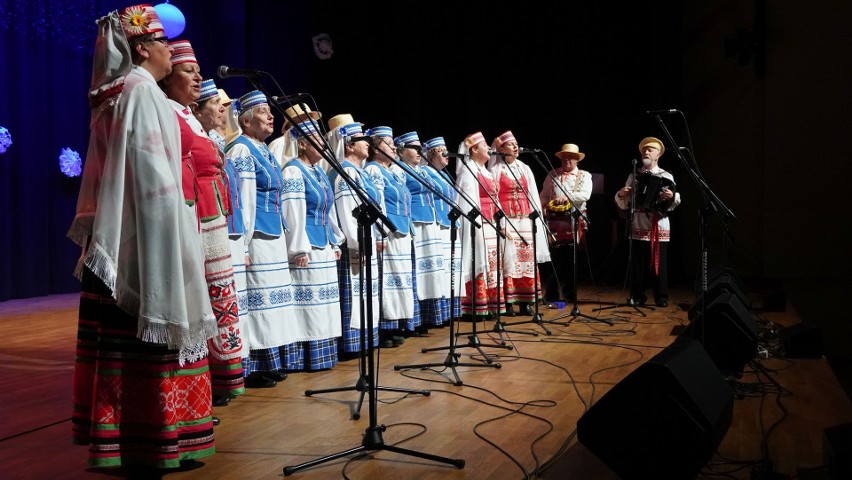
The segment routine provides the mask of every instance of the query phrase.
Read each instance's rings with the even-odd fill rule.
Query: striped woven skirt
[[[201,236],[204,253],[205,276],[207,283],[212,309],[217,321],[218,334],[208,340],[209,360],[213,393],[218,396],[236,396],[245,392],[242,366],[241,361],[242,349],[237,298],[237,288],[235,282],[233,264],[228,236],[226,217],[221,217],[201,224]]]
[[[215,453],[212,418],[212,399],[210,375],[207,358],[180,367],[177,351],[168,349],[165,345],[143,342],[136,338],[137,320],[117,307],[109,289],[89,269],[83,271],[72,395],[72,423],[73,443],[89,446],[88,464],[99,467],[114,467],[126,465],[145,465],[160,468],[177,468],[183,460],[199,459]]]

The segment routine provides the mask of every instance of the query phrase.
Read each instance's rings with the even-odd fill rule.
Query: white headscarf
[[[151,73],[142,67],[131,66],[129,46],[120,25],[118,11],[98,20],[99,33],[94,62],[92,90],[101,101],[93,104],[94,109],[90,140],[82,179],[75,218],[67,235],[83,249],[75,274],[81,278],[85,266],[110,289],[118,307],[137,319],[137,337],[146,342],[164,344],[178,352],[181,365],[203,359],[207,353],[206,340],[217,333],[216,321],[211,309],[203,265],[203,254],[196,212],[185,203],[182,189],[180,132],[176,115]]]

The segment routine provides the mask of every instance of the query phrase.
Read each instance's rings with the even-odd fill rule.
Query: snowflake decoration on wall
[[[69,177],[76,177],[80,175],[81,171],[81,157],[77,152],[69,148],[63,148],[59,157],[59,163],[61,172]]]
[[[0,126],[0,154],[4,154],[8,147],[12,145],[12,141],[10,133],[5,127]]]

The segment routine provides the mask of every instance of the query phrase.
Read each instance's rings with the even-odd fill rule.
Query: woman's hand
[[[308,256],[307,254],[300,254],[295,258],[294,262],[295,266],[302,268],[307,267],[309,263]]]

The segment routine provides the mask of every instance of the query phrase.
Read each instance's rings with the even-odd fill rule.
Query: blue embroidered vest
[[[334,196],[329,179],[323,169],[318,167],[308,168],[298,159],[293,159],[285,164],[285,168],[292,167],[298,168],[302,172],[306,214],[305,228],[311,245],[318,248],[323,248],[336,242],[329,219],[329,213],[334,201]],[[299,188],[298,182],[286,180],[283,191],[289,192],[294,188]]]
[[[410,222],[409,218],[411,207],[411,196],[405,184],[406,180],[400,175],[394,173],[377,162],[371,161],[367,165],[376,165],[384,178],[384,200],[387,217],[393,224],[397,228],[397,232],[403,235],[409,234],[410,230]]]
[[[412,200],[411,213],[411,220],[415,222],[427,223],[431,223],[435,221],[434,197],[433,194],[408,172],[406,172],[406,186],[410,192]],[[432,183],[423,170],[423,167],[410,167],[420,178],[429,183]]]
[[[261,149],[245,136],[239,136],[228,148],[236,144],[241,144],[247,147],[254,158],[254,168],[256,180],[256,201],[255,230],[273,236],[280,236],[287,227],[280,208],[280,197],[283,180],[279,166],[265,145]]]

